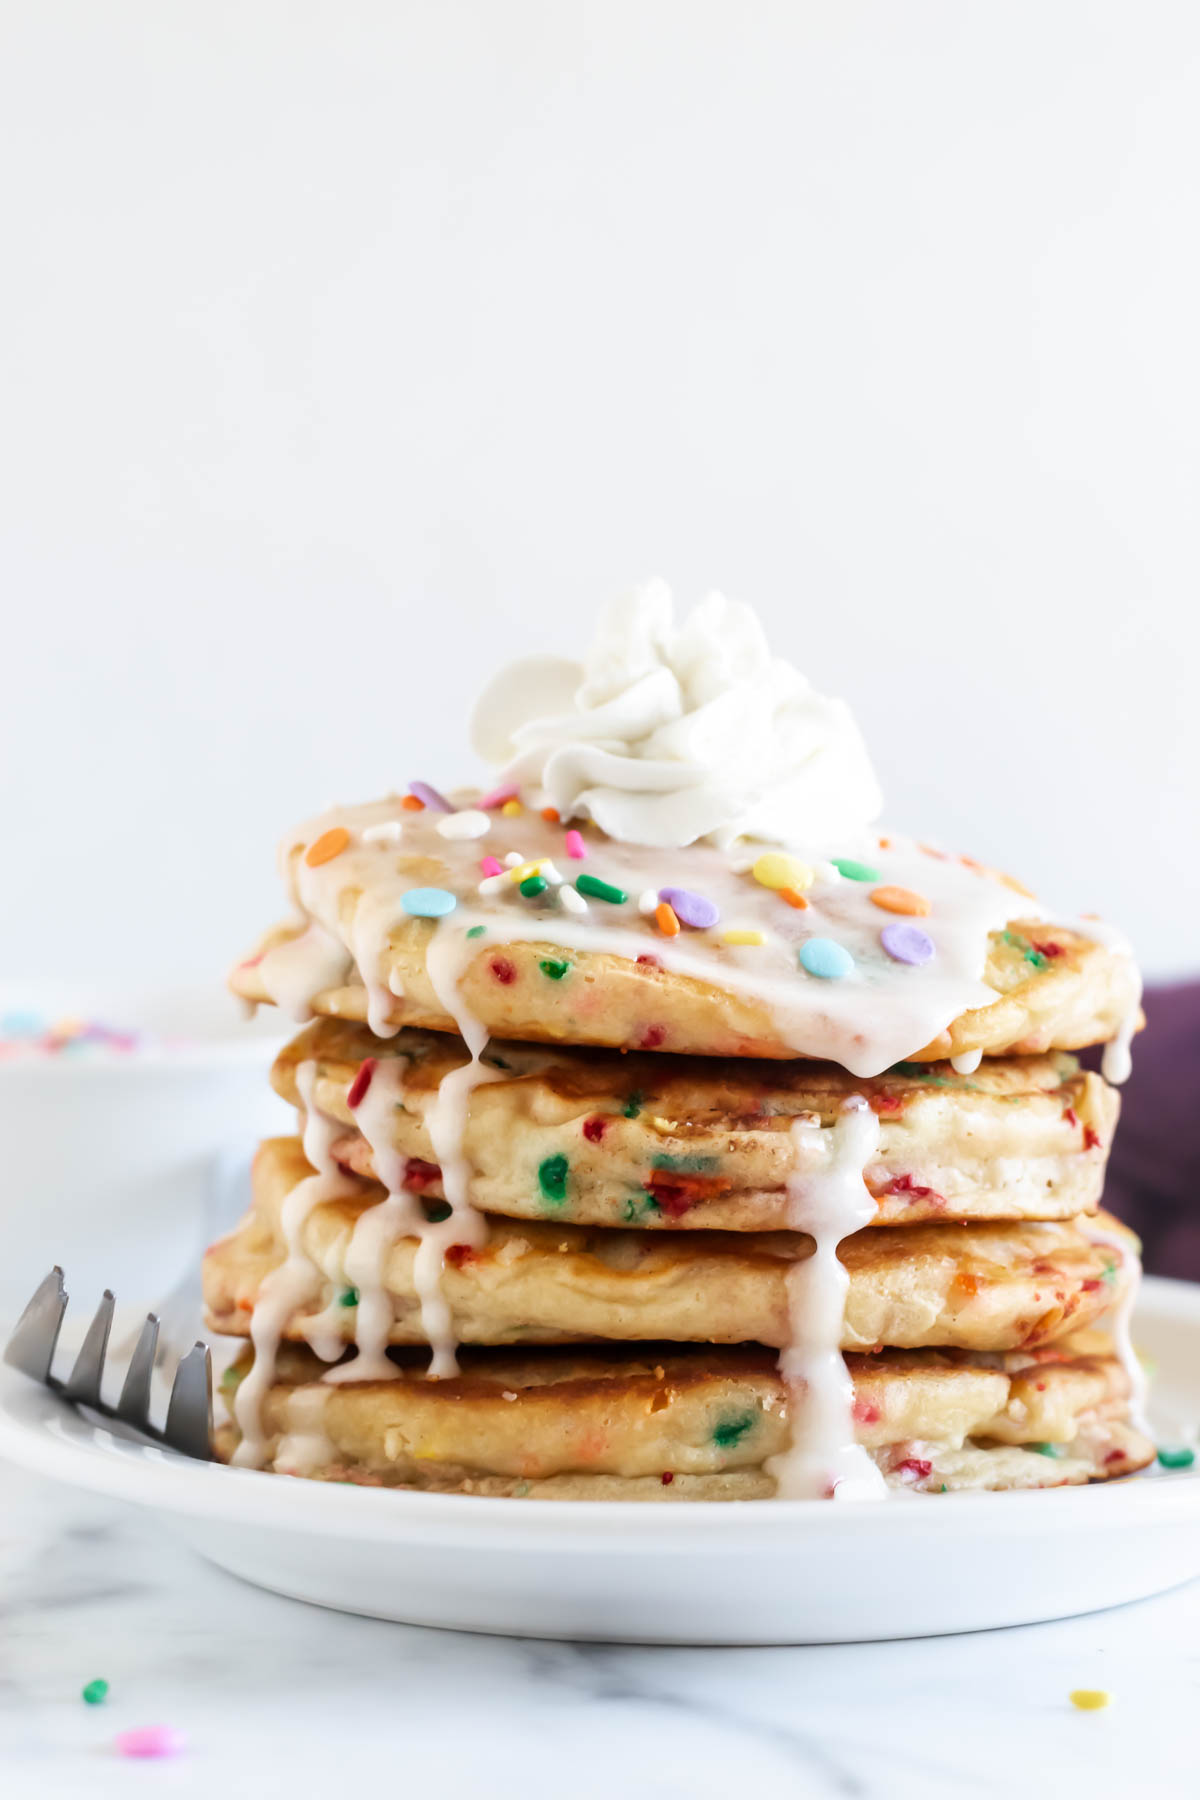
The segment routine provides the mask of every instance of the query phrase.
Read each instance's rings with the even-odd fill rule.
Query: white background
[[[599,601],[632,579],[659,571],[689,600],[712,584],[760,606],[777,648],[856,706],[897,822],[1018,871],[1066,908],[1098,908],[1127,925],[1152,973],[1200,966],[1198,651],[1200,10],[1186,0],[727,4],[207,0],[0,5],[0,563],[3,795],[0,974],[211,981],[277,911],[272,845],[293,818],[422,777],[471,777],[463,707],[497,662],[532,648],[577,649]]]

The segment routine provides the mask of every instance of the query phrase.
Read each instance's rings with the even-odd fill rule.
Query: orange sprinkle
[[[893,913],[912,916],[927,916],[931,911],[931,904],[927,898],[909,889],[898,886],[883,886],[873,890],[870,897],[873,903],[883,910]]]
[[[779,897],[795,909],[803,910],[808,908],[809,902],[805,896],[790,887],[785,887],[778,890]]]
[[[970,1271],[963,1271],[956,1275],[952,1284],[954,1288],[967,1295],[972,1297],[978,1293],[980,1286],[980,1278]]]
[[[891,838],[882,836],[878,840],[878,846],[882,849],[889,849],[891,846]]]
[[[667,902],[660,902],[655,910],[654,916],[659,929],[666,936],[673,937],[679,934],[680,928],[678,919],[672,907]]]
[[[404,796],[401,803],[404,808],[410,811],[415,811],[424,810],[424,802],[419,799],[416,795],[409,794]]]
[[[335,827],[321,834],[307,849],[304,860],[309,867],[317,867],[337,857],[346,849],[350,841],[350,833],[344,827]]]
[[[560,822],[560,814],[558,810],[551,806],[541,809],[541,815],[542,819],[550,823],[556,823]]]
[[[945,852],[935,847],[925,843],[919,843],[918,848],[925,854],[935,859],[944,861],[949,859]]]

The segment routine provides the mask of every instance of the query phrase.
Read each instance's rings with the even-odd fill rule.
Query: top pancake
[[[381,1036],[407,1025],[536,1041],[726,1056],[816,1057],[870,1076],[898,1061],[1075,1049],[1127,1033],[1136,1015],[1139,982],[1130,957],[1078,929],[1045,923],[1003,878],[896,838],[879,839],[868,863],[845,858],[803,866],[806,888],[789,899],[707,844],[664,852],[613,842],[587,827],[585,860],[568,860],[562,827],[533,814],[492,815],[483,837],[459,840],[440,834],[447,815],[408,811],[396,800],[331,812],[302,829],[284,848],[284,871],[303,923],[277,928],[230,977],[234,992],[251,1001],[276,1001],[302,1019],[318,1014],[368,1022]],[[714,927],[665,931],[637,902],[680,888],[718,908]],[[481,857],[550,859],[550,879],[526,892],[507,878],[481,894]],[[923,932],[930,950],[919,965],[895,960],[884,934],[898,925]],[[843,974],[815,975],[803,961],[813,941],[835,948]],[[600,878],[607,893],[562,900],[566,879]],[[431,888],[442,917],[412,916],[409,909]],[[920,911],[920,920],[888,910],[897,904]],[[756,942],[726,942],[730,930]]]

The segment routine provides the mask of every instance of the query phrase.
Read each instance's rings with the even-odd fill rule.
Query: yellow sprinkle
[[[515,866],[505,872],[510,881],[518,884],[540,871],[546,859],[534,859]]]
[[[782,853],[770,852],[759,856],[752,866],[752,874],[761,885],[774,890],[789,889],[801,894],[812,886],[815,878],[813,870],[795,858]]]
[[[1078,1709],[1087,1711],[1104,1709],[1110,1704],[1112,1697],[1108,1691],[1079,1689],[1071,1692],[1069,1696],[1071,1703]]]
[[[765,942],[764,934],[758,929],[727,929],[722,934],[722,940],[725,944],[760,946]]]
[[[518,816],[523,812],[523,808],[520,802],[514,798],[504,802],[500,809],[503,816],[513,817]]]

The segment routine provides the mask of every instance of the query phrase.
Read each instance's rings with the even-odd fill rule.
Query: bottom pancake
[[[766,1463],[789,1447],[787,1398],[770,1353],[756,1346],[723,1348],[643,1345],[596,1350],[480,1351],[464,1353],[459,1376],[434,1382],[425,1377],[425,1358],[394,1351],[395,1380],[360,1382],[322,1379],[328,1367],[307,1349],[286,1346],[262,1406],[269,1470],[331,1481],[503,1497],[662,1500],[767,1499],[776,1491]],[[1128,1381],[1102,1335],[1086,1332],[1044,1351],[996,1354],[928,1350],[847,1356],[855,1391],[855,1434],[893,1488],[932,1492],[1053,1487],[1123,1476],[1152,1462],[1155,1448],[1128,1422]],[[228,1399],[254,1362],[249,1349],[228,1369],[222,1388]],[[217,1452],[228,1460],[238,1443],[235,1426],[218,1429]]]

